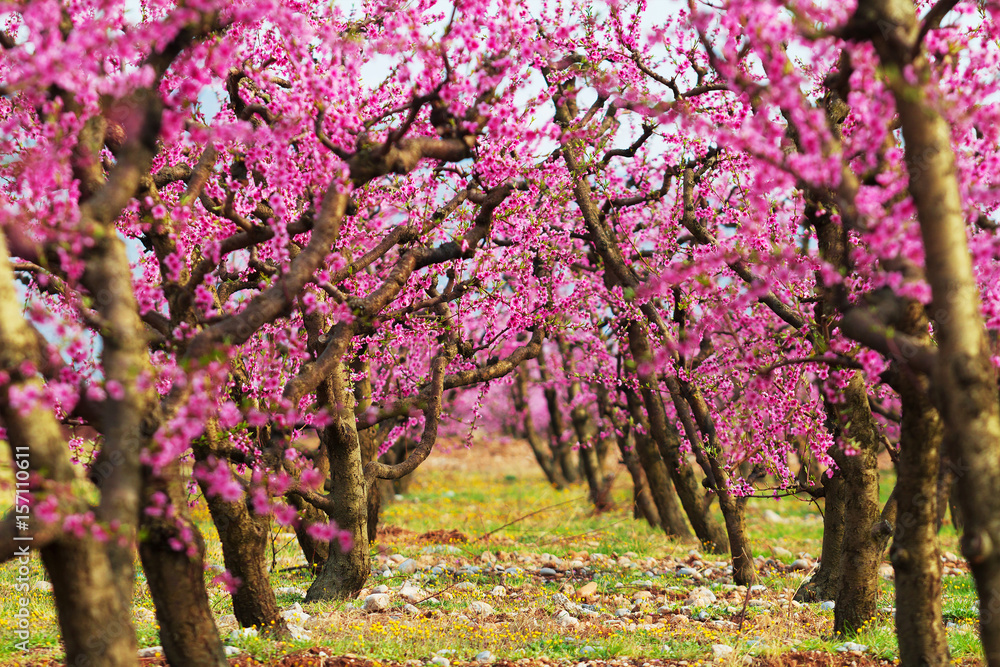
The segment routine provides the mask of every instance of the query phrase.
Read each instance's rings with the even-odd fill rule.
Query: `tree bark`
[[[890,558],[894,568],[896,601],[896,629],[901,667],[945,667],[951,663],[942,614],[942,567],[937,537],[938,474],[943,426],[928,394],[929,384],[927,378],[901,372],[898,387],[902,401],[902,412],[897,483],[895,491],[898,506]],[[924,320],[924,338],[929,338]],[[923,309],[921,304],[911,304],[915,308]]]
[[[919,42],[920,26],[912,0],[861,0],[852,21],[859,39],[871,40],[876,49],[901,122],[910,193],[917,212],[925,254],[926,277],[932,292],[931,314],[938,345],[931,381],[934,397],[944,424],[947,453],[959,471],[958,489],[965,525],[961,548],[970,565],[980,599],[980,633],[985,657],[990,667],[1000,667],[1000,493],[1000,406],[998,402],[996,373],[992,367],[966,229],[949,126],[929,92],[930,68]]]
[[[698,389],[688,382],[679,382],[680,392],[690,408],[695,421],[701,433],[707,441],[700,443],[692,425],[691,432],[692,446],[703,449],[712,473],[712,488],[718,496],[721,510],[725,521],[732,559],[734,581],[737,585],[750,586],[756,579],[756,571],[754,565],[752,552],[746,533],[745,511],[746,503],[732,495],[729,475],[719,457],[721,450],[717,437],[715,426],[703,397]]]
[[[839,589],[843,562],[841,557],[842,553],[845,528],[845,510],[844,483],[841,471],[836,471],[833,476],[826,475],[822,481],[824,489],[824,509],[823,534],[820,566],[813,576],[802,584],[796,592],[793,599],[800,602],[812,602],[834,600]]]
[[[849,455],[835,446],[835,459],[844,479],[844,533],[840,585],[837,592],[834,625],[835,633],[851,634],[859,630],[876,615],[879,589],[878,568],[882,553],[873,529],[880,520],[877,457],[879,444],[878,427],[871,414],[867,393],[861,374],[855,372],[842,394],[843,404],[837,407],[838,417],[847,426],[842,428],[843,444],[851,446],[857,452]]]
[[[41,559],[51,581],[67,663],[123,667],[137,665],[137,642],[128,607],[123,600],[111,558],[104,545],[89,535],[79,538],[69,534],[58,535],[40,549]],[[57,494],[61,513],[68,515],[88,511],[86,504],[67,491],[77,478],[59,425],[52,411],[36,407],[26,414],[11,407],[7,399],[10,385],[29,386],[40,392],[42,384],[35,376],[22,374],[23,363],[30,361],[38,368],[45,368],[37,339],[22,315],[22,304],[14,288],[14,276],[11,270],[5,235],[0,230],[0,371],[9,378],[0,388],[0,417],[7,431],[7,440],[16,458],[12,464],[16,472],[28,472],[30,487],[15,487],[18,493],[32,492],[36,501],[43,501],[48,494]],[[4,552],[26,556],[26,540],[4,546]],[[15,538],[38,534],[37,520],[28,516],[29,530],[20,530]],[[38,486],[30,477],[46,480]],[[134,524],[123,527],[129,536]]]
[[[668,469],[664,461],[650,435],[649,424],[639,395],[625,387],[624,392],[632,419],[638,428],[633,429],[636,452],[647,478],[650,492],[657,509],[662,528],[668,537],[689,538],[691,535]]]
[[[702,502],[693,470],[682,458],[680,451],[680,437],[675,428],[667,422],[665,409],[659,390],[659,378],[649,369],[652,357],[645,326],[636,320],[628,324],[628,340],[649,422],[650,432],[673,480],[678,496],[697,537],[705,548],[712,553],[726,553],[729,548],[727,535],[709,513],[708,504]]]
[[[281,615],[270,580],[265,558],[268,541],[270,517],[255,514],[248,505],[249,496],[235,501],[227,501],[209,494],[207,484],[199,480],[199,485],[205,498],[222,547],[224,562],[227,571],[239,580],[236,591],[231,594],[234,614],[241,627],[255,627],[268,634],[284,634],[287,629]],[[204,449],[195,446],[196,459],[203,461]],[[228,463],[217,463],[228,467]]]
[[[535,427],[528,402],[528,371],[526,363],[521,363],[516,372],[513,392],[514,408],[521,417],[522,427],[521,431],[531,448],[535,458],[550,484],[557,489],[562,489],[566,487],[566,482],[559,465],[549,447],[543,440]]]
[[[561,408],[558,394],[548,369],[544,353],[540,352],[537,357],[539,372],[550,420],[549,424],[551,448],[556,459],[563,477],[568,484],[574,484],[579,481],[579,472],[580,466],[576,453],[571,446],[567,437],[567,430]]]
[[[165,468],[159,477],[148,476],[144,486],[146,507],[155,506],[150,497],[156,492],[164,493],[168,499],[168,505],[160,516],[144,515],[139,552],[155,608],[165,657],[170,664],[197,667],[228,667],[228,662],[214,620],[204,580],[204,542],[188,511],[186,490],[180,476],[179,463],[175,462]]]
[[[329,401],[325,401],[334,411],[335,416],[332,423],[320,432],[321,444],[326,450],[329,462],[331,489],[329,496],[331,505],[327,512],[329,519],[335,522],[341,530],[347,530],[352,538],[351,548],[345,551],[332,547],[322,569],[308,590],[305,600],[312,601],[323,599],[353,599],[363,587],[371,572],[370,545],[367,532],[368,506],[363,463],[354,410],[355,397],[347,386],[347,368],[342,362],[337,363],[328,383]]]

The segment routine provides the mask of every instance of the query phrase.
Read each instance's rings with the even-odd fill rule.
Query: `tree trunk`
[[[550,419],[550,428],[551,448],[560,468],[563,477],[568,484],[574,484],[579,481],[579,464],[576,454],[569,441],[557,391],[553,384],[552,377],[548,370],[544,353],[539,353],[537,360],[540,378],[543,384],[543,390]]]
[[[793,599],[800,602],[815,602],[835,599],[840,585],[842,562],[842,553],[845,528],[845,505],[843,476],[839,470],[832,476],[826,475],[822,481],[825,499],[822,548],[819,568],[812,577],[803,583],[796,592]]]
[[[216,496],[209,496],[206,484],[199,482],[221,543],[225,567],[230,574],[239,579],[239,584],[232,596],[234,614],[241,627],[255,627],[266,633],[284,634],[287,629],[281,615],[270,580],[265,560],[266,549],[268,542],[270,517],[255,515],[247,505],[247,497],[230,503]]]
[[[925,254],[926,277],[932,291],[931,315],[938,344],[932,377],[933,393],[944,424],[949,457],[957,468],[959,497],[966,525],[961,546],[971,568],[980,600],[980,632],[984,655],[990,667],[1000,667],[1000,493],[1000,414],[995,371],[990,360],[977,285],[967,241],[967,225],[963,211],[949,124],[938,110],[933,91],[927,90],[931,78],[930,67],[918,41],[921,31],[912,0],[862,0],[857,9],[863,37],[872,41],[883,65],[881,69],[893,94],[901,123],[910,194],[917,212]]]
[[[625,465],[633,481],[633,509],[634,518],[643,518],[652,528],[661,528],[661,523],[658,511],[651,495],[647,480],[638,457],[626,438],[622,437],[618,439],[619,448]]]
[[[659,390],[658,378],[649,368],[652,357],[645,326],[637,321],[631,321],[628,327],[629,348],[634,361],[642,395],[649,421],[650,433],[669,471],[684,509],[698,539],[710,553],[725,554],[729,548],[727,536],[708,511],[708,504],[702,502],[693,470],[682,458],[680,451],[680,437],[675,428],[667,422],[665,409]]]
[[[901,397],[901,412],[897,483],[894,492],[897,514],[890,558],[894,567],[896,600],[896,627],[902,667],[946,667],[951,662],[942,615],[942,568],[937,537],[940,521],[939,513],[943,425],[930,397],[930,383],[926,377],[916,374],[894,362],[895,388]],[[929,344],[928,322],[923,304],[908,299],[892,326],[903,333]]]
[[[687,425],[693,448],[700,449],[707,460],[711,474],[712,487],[718,496],[721,510],[725,521],[732,557],[734,582],[738,585],[750,586],[756,579],[756,572],[753,561],[752,551],[746,535],[745,508],[746,503],[734,497],[731,491],[730,477],[719,457],[721,451],[714,423],[707,406],[699,390],[690,383],[677,381],[678,389],[687,405],[678,405],[678,411],[685,411],[689,405],[692,412],[683,418],[689,420],[692,415],[698,428],[707,442],[699,442],[699,438],[693,424]]]
[[[367,529],[368,512],[367,491],[364,477],[362,455],[354,412],[354,396],[347,388],[347,373],[345,367],[341,362],[332,373],[329,405],[333,406],[336,415],[332,423],[320,432],[321,442],[327,452],[329,462],[331,489],[329,496],[333,506],[326,513],[341,529],[349,532],[352,538],[351,548],[347,552],[333,547],[320,572],[308,590],[305,600],[312,601],[323,599],[352,599],[363,588],[371,572],[370,551]]]
[[[146,478],[146,507],[152,506],[151,495],[158,491],[166,494],[169,504],[162,516],[144,515],[139,552],[156,611],[164,654],[169,664],[196,667],[227,667],[228,663],[214,620],[204,580],[204,542],[188,511],[186,490],[180,478],[179,464],[175,462],[164,469],[162,478]]]
[[[945,667],[950,664],[948,645],[942,617],[942,567],[937,538],[938,471],[943,429],[939,416],[930,401],[927,378],[910,377],[901,372],[900,391],[902,399],[902,417],[896,493],[898,509],[890,557],[895,573],[896,611],[896,629],[901,667]]]
[[[6,553],[27,560],[28,545],[40,546],[40,555],[51,582],[67,663],[71,665],[106,665],[110,667],[137,666],[137,642],[128,604],[121,598],[122,587],[106,546],[88,534],[81,539],[65,533],[46,545],[40,538],[34,542],[16,540],[12,545],[3,545]],[[83,500],[68,493],[39,488],[31,478],[44,479],[55,489],[69,489],[76,477],[60,427],[52,411],[36,406],[26,414],[11,408],[8,399],[10,384],[28,387],[41,393],[41,382],[33,375],[23,375],[22,370],[26,361],[42,367],[37,340],[22,316],[23,303],[16,292],[4,233],[0,231],[0,374],[7,376],[0,387],[0,420],[6,428],[6,438],[15,457],[11,463],[17,475],[26,474],[26,479],[16,479],[17,507],[27,506],[20,494],[33,493],[35,503],[45,500],[49,493],[58,493],[59,509],[64,515],[82,513],[88,509]],[[39,536],[37,519],[27,515],[28,530],[18,529],[18,537]],[[124,512],[122,531],[129,539],[135,527]],[[11,619],[16,633],[19,619]]]
[[[562,489],[566,487],[566,482],[559,465],[548,446],[542,439],[535,427],[528,402],[528,370],[526,364],[522,363],[516,371],[513,393],[514,406],[522,421],[522,431],[531,448],[534,455],[549,483],[557,489]]]
[[[639,428],[633,429],[636,452],[646,477],[651,495],[656,507],[662,528],[668,537],[687,538],[691,536],[682,508],[666,465],[650,435],[649,426],[639,395],[626,388],[624,391],[630,413],[634,422]]]
[[[859,630],[876,615],[879,589],[878,569],[882,553],[873,529],[880,520],[877,452],[879,444],[878,427],[871,414],[867,393],[861,374],[855,373],[842,393],[843,403],[839,408],[841,418],[846,426],[842,431],[844,445],[849,444],[857,451],[849,456],[835,446],[837,462],[844,479],[844,536],[842,552],[841,579],[836,599],[834,629],[836,633],[851,634]]]

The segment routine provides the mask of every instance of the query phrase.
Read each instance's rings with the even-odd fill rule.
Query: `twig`
[[[742,633],[742,628],[746,619],[746,612],[748,605],[750,599],[752,595],[752,586],[748,586],[742,609],[740,613],[740,620],[738,628],[738,633]]]
[[[574,502],[586,499],[586,496],[580,496],[566,501],[545,507],[526,514],[478,537],[472,543],[481,541],[503,529],[530,517],[551,509]]]

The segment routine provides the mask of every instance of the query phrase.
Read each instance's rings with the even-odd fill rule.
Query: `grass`
[[[439,598],[438,604],[422,603],[420,617],[404,614],[398,598],[387,613],[364,614],[355,603],[323,602],[304,605],[312,638],[280,644],[254,636],[226,640],[264,663],[296,650],[318,645],[330,655],[351,653],[386,662],[426,661],[438,654],[463,662],[488,649],[497,659],[548,658],[563,662],[616,657],[637,657],[698,663],[712,658],[711,644],[723,643],[735,648],[735,661],[745,656],[773,657],[789,651],[816,650],[834,653],[845,640],[831,636],[833,611],[791,603],[791,595],[805,576],[781,566],[804,553],[819,557],[823,526],[816,504],[793,500],[753,499],[748,506],[748,526],[754,553],[769,558],[773,547],[788,549],[793,557],[775,558],[760,569],[764,591],[757,594],[740,631],[735,626],[746,595],[719,576],[696,582],[676,574],[676,566],[691,562],[695,542],[670,540],[630,515],[630,489],[624,471],[615,489],[616,510],[595,516],[580,485],[559,492],[545,483],[524,444],[494,445],[470,452],[463,449],[437,454],[422,467],[406,496],[384,509],[383,524],[394,527],[373,549],[372,587],[383,583],[396,590],[408,576],[381,576],[390,556],[412,557],[428,569],[437,563],[446,567],[479,566],[481,571],[429,574],[416,583]],[[976,591],[968,574],[945,577],[944,614],[954,661],[981,661],[981,648],[975,629]],[[33,589],[28,594],[34,659],[61,656],[55,611],[50,593]],[[0,664],[23,664],[25,656],[15,647],[13,616],[18,607],[17,564],[0,565]],[[276,533],[268,557],[273,563],[273,586],[306,589],[310,582],[304,570],[289,569],[304,563],[291,532]],[[570,594],[592,578],[599,585],[593,608],[601,615],[568,627],[556,626],[552,617],[559,607],[552,597],[561,592]],[[892,659],[899,655],[890,613],[881,613],[851,641],[869,646],[869,656]],[[159,645],[150,596],[140,571],[134,602],[140,646]],[[677,619],[687,593],[699,583],[711,588],[719,600],[702,611],[707,621]],[[543,578],[530,570],[544,565],[542,554],[585,562],[586,570],[575,569],[573,577]],[[195,498],[193,512],[206,537],[208,563],[222,564],[221,549],[203,502]],[[209,586],[210,599],[224,636],[232,629],[230,597],[221,586]],[[470,540],[437,545],[416,538],[422,533],[455,529]],[[488,602],[496,612],[483,619],[469,610],[472,600]],[[31,583],[45,581],[39,559],[32,557],[27,578]],[[497,572],[483,558],[489,558],[520,569],[516,575]],[[884,582],[879,608],[893,605],[892,582]],[[718,574],[725,558],[704,554],[701,561]],[[278,604],[285,610],[300,600],[298,594],[278,593]],[[942,531],[942,548],[957,551],[953,530]],[[778,523],[764,518],[766,509],[778,511],[785,521]],[[651,586],[652,600],[634,600],[633,595]],[[891,491],[891,474],[883,482],[883,499]],[[496,585],[506,588],[506,597],[490,595]],[[615,615],[620,608],[634,612],[622,620]],[[471,582],[468,591],[454,584]],[[623,555],[633,566],[618,564]]]

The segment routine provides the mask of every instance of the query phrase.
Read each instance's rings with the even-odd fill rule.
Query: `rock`
[[[476,655],[474,659],[475,662],[484,663],[492,662],[494,659],[494,655],[488,650],[484,650]]]
[[[496,586],[490,591],[490,595],[494,597],[506,597],[507,591],[505,587],[501,586]]]
[[[649,591],[643,590],[644,591],[639,591],[634,594],[633,597],[634,600],[647,600],[652,598],[653,594]]]
[[[735,652],[734,648],[724,644],[713,644],[711,648],[714,660],[723,660],[732,657]]]
[[[675,614],[669,618],[669,623],[676,625],[681,625],[689,623],[691,621],[688,617],[681,614]]]
[[[582,647],[580,651],[581,655],[587,656],[596,653],[596,649],[593,646],[587,645]]]
[[[819,609],[823,611],[830,611],[835,609],[835,601],[824,601],[819,605]]]
[[[566,627],[579,625],[579,620],[571,615],[566,610],[561,610],[555,614],[554,619],[557,625]]]
[[[792,553],[788,550],[781,547],[777,546],[771,548],[772,555],[776,558],[792,558]]]
[[[406,559],[399,564],[396,569],[398,574],[409,575],[415,573],[418,569],[418,565],[416,561],[412,559]]]
[[[379,612],[389,609],[390,599],[387,594],[369,594],[364,600],[362,607],[363,611],[370,613]]]
[[[762,514],[763,518],[767,521],[771,523],[783,523],[787,520],[776,512],[770,509],[766,509]]]
[[[792,570],[806,570],[811,568],[811,564],[806,560],[801,558],[793,561],[790,566]]]
[[[575,589],[572,584],[567,582],[562,584],[559,588],[559,592],[565,595],[570,596],[575,595]]]
[[[598,589],[598,585],[596,581],[591,581],[579,588],[576,592],[577,597],[587,600],[591,600],[596,596]]]
[[[403,608],[404,613],[410,614],[412,615],[416,615],[420,614],[420,610],[412,604],[406,604]]]
[[[163,651],[162,646],[155,646],[139,649],[138,654],[138,658],[151,658],[160,657],[163,655]]]
[[[156,620],[155,613],[147,609],[138,607],[133,609],[133,619],[138,622],[155,623]],[[233,620],[235,621],[235,616]]]
[[[256,627],[248,627],[234,630],[230,633],[229,638],[234,640],[238,640],[248,638],[254,638],[258,636],[258,631]]]
[[[243,652],[240,648],[232,646],[224,646],[224,652],[227,657],[231,657],[239,655]]]
[[[714,593],[709,589],[705,587],[698,587],[692,590],[685,602],[685,604],[695,607],[704,607],[713,604],[717,599]]]
[[[762,593],[767,590],[766,586],[759,584],[750,587],[751,593]]]
[[[516,567],[508,567],[504,572],[504,576],[516,576],[521,574],[521,570]]]
[[[630,616],[631,612],[625,608],[619,608],[614,612],[616,617],[622,618]]]
[[[403,585],[397,592],[400,598],[406,602],[415,604],[428,596],[427,592],[408,581],[403,584]]]
[[[291,586],[285,586],[281,587],[274,588],[275,595],[294,595],[305,598],[306,591],[300,588]]]
[[[308,619],[312,616],[306,613],[305,613],[299,603],[295,603],[291,609],[281,612],[281,617],[291,625],[303,626]]]
[[[454,586],[454,590],[461,591],[473,591],[477,590],[477,586],[471,582],[462,582]]]
[[[879,568],[879,573],[882,578],[890,581],[894,579],[894,570],[892,566],[887,564],[882,564]]]
[[[295,624],[289,624],[288,627],[289,633],[293,640],[300,641],[310,641],[312,637],[311,633],[310,633],[300,626]]]
[[[37,591],[46,592],[52,592],[53,588],[52,584],[50,582],[42,580],[38,580],[32,585],[32,589]]]
[[[440,667],[450,667],[450,660],[442,656],[436,656],[431,659],[431,663]]]
[[[492,564],[496,562],[496,557],[492,552],[488,551],[484,551],[479,557],[480,562],[488,564]]]
[[[584,561],[580,560],[571,560],[569,567],[572,569],[581,569],[585,567]]]
[[[371,590],[371,593],[378,594],[384,594],[389,592],[389,587],[384,584],[377,586]]]
[[[468,609],[475,614],[483,616],[488,616],[494,614],[495,612],[494,608],[487,603],[478,600],[470,603]]]
[[[692,577],[697,578],[701,578],[702,576],[698,571],[692,568],[688,567],[682,567],[677,570],[677,575]]]
[[[544,576],[555,576],[558,574],[557,570],[550,567],[543,567],[538,570],[539,575]]]
[[[837,652],[864,652],[868,650],[868,646],[852,642],[846,642],[836,647]]]

